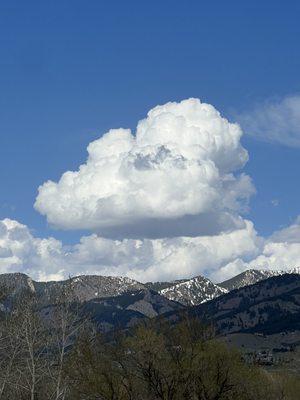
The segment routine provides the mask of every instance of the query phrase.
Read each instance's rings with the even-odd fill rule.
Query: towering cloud
[[[162,237],[212,235],[245,227],[245,222],[239,217],[239,213],[245,206],[254,189],[249,176],[234,174],[248,161],[248,154],[240,144],[241,130],[238,125],[230,123],[212,106],[201,102],[197,99],[190,99],[177,103],[170,103],[156,107],[149,112],[147,118],[138,123],[135,136],[127,129],[112,130],[88,145],[88,158],[85,164],[80,166],[78,171],[64,173],[58,183],[48,181],[40,187],[35,207],[40,213],[46,216],[50,224],[63,229],[86,229],[91,230],[105,237],[144,237],[157,238]]]

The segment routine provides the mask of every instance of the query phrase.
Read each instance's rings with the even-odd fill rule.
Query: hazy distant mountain
[[[227,293],[227,290],[216,285],[209,280],[201,276],[199,276],[189,280],[178,283],[165,289],[160,290],[160,294],[161,294],[171,300],[176,301],[182,304],[187,305],[195,305],[200,304],[207,301],[219,296],[222,294]]]
[[[260,281],[271,277],[285,274],[290,273],[288,274],[295,273],[300,274],[300,268],[295,268],[287,271],[263,270],[259,270],[253,269],[247,270],[236,276],[230,279],[220,283],[217,285],[229,291],[253,284]]]

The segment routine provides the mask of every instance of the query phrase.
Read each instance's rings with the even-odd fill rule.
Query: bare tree
[[[76,338],[87,322],[87,317],[80,316],[79,302],[73,289],[71,278],[65,284],[58,296],[55,300],[55,304],[51,306],[51,311],[48,323],[50,324],[51,338],[51,344],[50,348],[51,354],[51,362],[48,366],[48,372],[52,385],[52,390],[49,397],[50,399],[63,400],[66,398],[67,390],[67,384],[64,373],[66,358],[68,351],[74,342]]]

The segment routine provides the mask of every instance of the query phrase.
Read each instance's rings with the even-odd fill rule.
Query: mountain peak
[[[276,276],[287,274],[300,274],[300,270],[299,266],[289,270],[274,270],[254,269],[250,269],[243,272],[217,285],[229,291],[240,288],[246,286],[254,284],[262,280],[267,279],[271,277]]]
[[[171,300],[176,301],[185,305],[197,305],[217,297],[222,294],[227,293],[227,290],[213,283],[208,279],[202,276],[198,276],[189,280],[177,283],[174,285],[160,291],[160,293],[166,297]]]

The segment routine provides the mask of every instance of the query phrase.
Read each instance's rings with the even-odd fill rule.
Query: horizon
[[[224,283],[245,273],[254,271],[261,272],[269,272],[275,274],[270,277],[293,274],[297,275],[300,274],[300,267],[295,267],[284,270],[279,269],[275,270],[254,268],[242,271],[235,275],[231,276],[227,278],[223,281],[215,282],[204,276],[200,275],[189,277],[183,277],[172,280],[166,281],[138,281],[134,279],[130,278],[126,276],[116,275],[109,275],[89,274],[85,274],[70,276],[66,278],[59,280],[38,280],[34,279],[26,273],[20,272],[12,272],[0,273],[0,275],[21,275],[25,276],[35,282],[42,283],[58,283],[83,277],[98,277],[111,278],[128,279],[144,285],[150,283],[172,283],[176,286],[198,278],[203,278],[211,282],[217,286]]]

